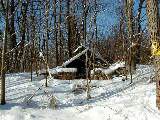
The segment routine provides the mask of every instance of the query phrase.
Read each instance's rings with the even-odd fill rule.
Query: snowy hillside
[[[7,104],[3,106],[0,106],[0,120],[126,120],[124,119],[133,120],[160,120],[160,112],[157,110],[155,101],[155,87],[156,89],[155,83],[150,83],[148,82],[154,74],[153,70],[151,66],[145,66],[141,65],[138,69],[133,77],[133,82],[131,85],[129,79],[126,81],[122,81],[123,77],[115,77],[111,80],[103,80],[101,81],[95,80],[91,82],[91,94],[92,98],[90,100],[86,100],[86,94],[84,89],[75,90],[77,85],[82,87],[86,84],[86,80],[80,80],[66,81],[51,79],[49,81],[49,87],[47,88],[43,87],[45,79],[38,77],[34,74],[33,82],[30,82],[30,73],[23,73],[11,74],[7,75],[6,86],[6,94]],[[56,109],[49,108],[50,100],[53,96],[57,99],[57,105]],[[35,95],[27,104],[27,101],[34,93]]]

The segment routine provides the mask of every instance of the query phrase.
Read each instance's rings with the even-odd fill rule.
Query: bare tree
[[[131,0],[126,0],[126,4],[125,2],[126,6],[126,9],[127,23],[128,36],[130,43],[131,48],[130,46],[129,49],[130,47],[129,52],[129,61],[128,59],[129,70],[131,77],[131,84],[132,82],[132,72],[136,69],[135,56],[132,46],[133,42],[133,33],[134,35],[133,30],[133,2],[135,1]]]
[[[57,5],[57,0],[53,0],[53,4],[54,10],[53,14],[54,16],[54,37],[55,43],[56,51],[55,55],[56,53],[56,64],[58,67],[59,63],[59,56],[58,45],[57,32],[57,9],[56,11],[57,6],[56,3]]]
[[[48,55],[49,49],[49,45],[48,47],[49,41],[49,28],[48,24],[49,18],[49,12],[50,2],[49,4],[50,0],[46,0],[45,7],[45,32],[46,46],[46,73],[48,73],[48,69],[49,57],[49,53]],[[45,85],[47,88],[48,84],[47,79],[47,75],[46,76],[46,80]]]
[[[5,80],[6,66],[7,65],[5,60],[6,56],[7,48],[8,37],[8,33],[9,19],[8,20],[9,14],[8,15],[9,10],[8,12],[9,8],[9,0],[6,1],[5,16],[5,24],[6,22],[5,27],[5,32],[3,42],[2,57],[1,72],[1,104],[4,105],[6,103],[5,98]],[[3,1],[3,0],[1,2],[2,6],[4,4]]]
[[[147,10],[148,22],[148,26],[150,34],[150,38],[152,45],[151,47],[152,55],[154,58],[154,64],[156,72],[156,77],[155,75],[156,83],[156,104],[159,110],[160,108],[160,40],[158,38],[158,27],[159,29],[158,22],[158,0],[147,0],[146,2]]]

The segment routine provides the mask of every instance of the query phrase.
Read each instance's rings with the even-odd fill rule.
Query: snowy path
[[[91,93],[92,99],[86,101],[86,94],[83,90],[82,93],[76,94],[72,92],[76,85],[83,85],[87,82],[85,80],[65,81],[51,79],[50,82],[49,87],[47,88],[42,87],[31,100],[30,104],[28,106],[24,101],[32,94],[46,81],[42,78],[38,78],[34,76],[33,82],[30,82],[30,73],[25,73],[13,74],[7,75],[6,88],[7,86],[6,94],[7,104],[4,106],[0,106],[0,120],[127,120],[160,120],[160,113],[157,109],[155,103],[155,83],[147,83],[153,73],[152,67],[146,66],[140,66],[136,73],[133,77],[135,78],[132,84],[128,84],[131,82],[128,80],[126,81],[122,81],[122,77],[116,77],[112,80],[96,81],[92,81],[91,86],[92,86]],[[57,98],[57,103],[58,105],[56,111],[48,108],[51,94]],[[44,91],[48,93],[44,95]]]

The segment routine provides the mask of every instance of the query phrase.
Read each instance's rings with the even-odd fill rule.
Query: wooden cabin
[[[99,55],[101,54],[97,54],[93,53],[93,51],[89,49],[84,47],[85,46],[79,46],[74,52],[75,55],[71,58],[62,64],[63,65],[59,67],[67,70],[59,72],[58,71],[56,78],[61,79],[85,79],[86,77],[86,67],[88,70],[89,76],[90,78],[90,70],[93,69],[93,64],[95,68],[96,67],[100,67],[108,65],[107,64],[104,59]],[[77,69],[74,71],[69,71],[69,69]],[[87,62],[87,66],[86,64]]]
[[[124,69],[125,62],[123,62],[119,61],[109,66],[108,62],[107,62],[103,59],[99,53],[94,52],[90,49],[83,47],[85,46],[80,46],[74,51],[75,55],[71,58],[63,63],[62,65],[57,67],[50,70],[51,74],[57,79],[67,80],[80,79],[84,79],[86,78],[87,68],[88,70],[88,74],[90,79],[102,80],[106,80],[109,79],[118,72],[119,72],[120,68],[121,69],[125,70]]]

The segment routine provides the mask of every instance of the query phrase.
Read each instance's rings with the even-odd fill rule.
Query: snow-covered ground
[[[41,77],[36,77],[36,75],[33,76],[33,82],[30,82],[30,73],[21,73],[11,74],[7,75],[6,86],[6,96],[7,104],[3,106],[0,105],[0,120],[127,120],[160,120],[160,112],[157,110],[155,101],[156,101],[155,83],[150,83],[148,82],[154,74],[152,66],[139,65],[138,69],[133,77],[133,82],[134,83],[130,84],[130,80],[122,81],[123,77],[115,77],[111,80],[103,80],[101,81],[95,80],[91,82],[91,94],[92,98],[89,100],[86,99],[86,92],[82,89],[75,91],[77,85],[83,88],[86,84],[86,80],[78,80],[66,81],[51,79],[49,81],[49,87],[45,88],[42,84],[46,81]],[[57,99],[57,105],[56,109],[49,108],[50,104],[50,101],[53,96]],[[34,94],[35,94],[33,98],[27,104],[27,100]]]

